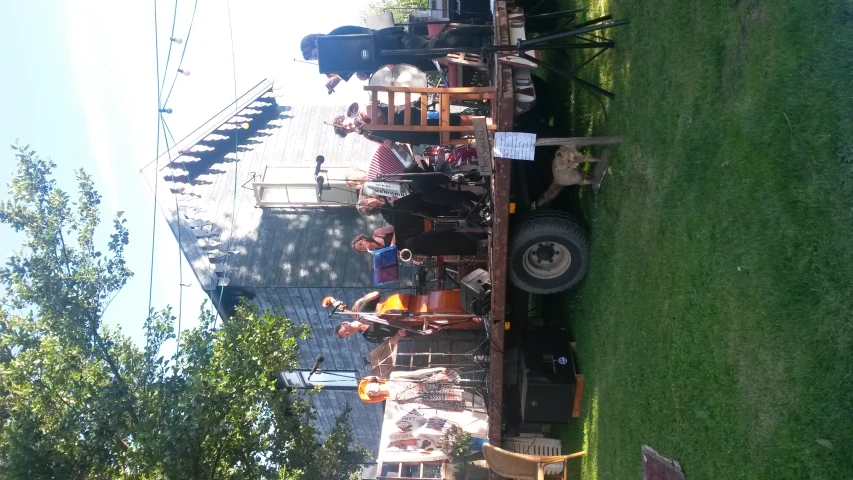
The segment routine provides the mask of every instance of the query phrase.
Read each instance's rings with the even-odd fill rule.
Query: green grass
[[[734,1],[614,0],[611,5],[593,5],[632,22],[612,33],[618,47],[583,70],[583,78],[600,80],[618,94],[608,105],[606,121],[593,97],[551,78],[551,83],[562,87],[574,134],[622,135],[625,143],[611,152],[611,170],[598,197],[583,191],[582,205],[593,239],[591,270],[586,281],[568,295],[549,299],[569,314],[587,384],[582,418],[564,433],[568,444],[582,443],[589,451],[583,463],[583,479],[638,479],[641,471],[640,445],[647,444],[682,463],[688,479],[853,479],[853,2],[819,0]]]

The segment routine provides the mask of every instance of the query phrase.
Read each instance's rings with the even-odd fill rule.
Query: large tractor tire
[[[530,214],[519,222],[513,230],[509,244],[509,279],[515,286],[530,293],[549,294],[564,291],[579,283],[585,276],[589,267],[589,254],[590,242],[588,233],[569,215],[555,210],[544,210]]]

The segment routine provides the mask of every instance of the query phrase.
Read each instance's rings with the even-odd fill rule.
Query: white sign
[[[494,138],[493,153],[495,157],[505,158],[530,161],[534,160],[535,151],[536,135],[531,133],[511,132],[496,132]]]

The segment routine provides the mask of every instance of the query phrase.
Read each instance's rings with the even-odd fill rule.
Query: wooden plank
[[[475,146],[478,156],[478,162],[480,169],[480,173],[484,175],[491,175],[492,150],[485,117],[473,117],[473,122],[475,142]]]
[[[387,117],[389,125],[396,125],[395,118],[396,111],[395,104],[395,95],[389,93],[387,104]]]
[[[312,212],[307,214],[307,233],[303,245],[297,247],[298,257],[298,281],[297,286],[302,287],[309,287],[317,284],[320,279],[317,276],[317,256],[319,253],[319,243],[322,236],[321,230],[323,229],[322,221],[318,221],[318,214],[323,212]]]
[[[299,289],[295,287],[285,288],[289,295],[292,307],[296,313],[300,320],[300,325],[307,325],[312,331],[312,336],[305,340],[305,348],[308,353],[308,359],[307,366],[313,364],[313,359],[320,353],[316,340],[312,337],[315,332],[313,325],[313,320],[305,306],[306,299],[303,299]],[[281,292],[281,288],[277,291]]]
[[[386,125],[374,125],[373,124],[364,126],[364,131],[407,131],[430,132],[464,132],[473,133],[473,127],[469,125],[461,125],[455,126],[451,125],[423,126]],[[487,129],[491,131],[497,130],[497,126],[488,124]]]
[[[440,116],[440,126],[443,127],[450,126],[450,95],[448,94],[442,93],[439,98]]]
[[[328,154],[325,147],[326,141],[330,133],[334,135],[333,130],[324,123],[329,116],[332,107],[320,107],[318,110],[318,115],[317,120],[318,128],[309,157],[312,166],[315,164],[316,156],[319,155],[327,156]],[[327,157],[327,162],[329,162],[333,159]]]
[[[379,108],[380,103],[378,97],[379,90],[377,89],[376,89],[372,91],[371,96],[371,104],[372,108]],[[377,118],[373,120],[374,122],[378,123],[378,118]]]
[[[495,93],[486,93],[484,94],[451,94],[451,101],[474,100],[490,100],[495,97]]]
[[[407,126],[411,125],[411,95],[408,91],[404,95],[404,105],[405,105],[403,125]]]
[[[262,217],[262,221],[258,230],[258,238],[253,249],[249,254],[253,256],[247,264],[249,271],[249,281],[243,284],[250,285],[262,286],[263,270],[269,263],[269,257],[275,241],[275,222],[270,218],[274,215],[272,211],[267,211]]]
[[[284,287],[278,288],[278,287],[270,290],[279,298],[279,301],[282,305],[285,314],[296,326],[303,325],[303,321],[304,315],[300,316],[293,301],[289,296],[288,288]],[[298,340],[300,366],[308,368],[312,365],[313,358],[305,340]]]
[[[268,229],[272,231],[271,239],[267,251],[258,252],[262,255],[262,259],[259,263],[260,277],[259,285],[266,287],[274,287],[279,271],[278,263],[285,245],[286,235],[288,228],[288,223],[283,216],[275,212],[267,217],[267,221],[258,227],[262,229]]]
[[[297,286],[300,276],[300,261],[301,249],[309,232],[308,218],[308,214],[295,214],[293,220],[296,234],[293,240],[293,249],[285,248],[290,251],[288,260],[289,272],[276,283],[281,286]]]
[[[297,230],[298,222],[296,221],[297,215],[278,212],[277,214],[282,217],[283,221],[286,225],[286,229],[283,233],[283,238],[279,239],[281,243],[281,252],[278,258],[271,261],[270,268],[274,268],[276,272],[271,281],[271,286],[283,286],[292,273],[291,259],[295,251],[298,232]]]
[[[424,126],[428,126],[428,122],[427,115],[429,106],[428,103],[428,95],[424,94],[420,98],[420,125]]]
[[[450,95],[446,93],[442,93],[440,96],[439,107],[440,105],[440,128],[444,128],[450,126]],[[441,130],[440,137],[440,143],[444,145],[450,142],[451,133]],[[467,131],[473,131],[473,127],[468,127]]]
[[[324,282],[323,286],[338,286],[342,280],[342,274],[335,269],[336,261],[339,255],[345,255],[348,248],[351,242],[351,237],[347,238],[347,218],[356,213],[354,212],[333,211],[328,213],[330,219],[329,224],[330,228],[327,235],[327,242],[325,250],[325,255],[321,266],[324,272]]]
[[[537,138],[535,145],[538,146],[556,146],[560,145],[573,146],[604,145],[610,145],[622,143],[622,137],[567,137],[565,138]]]
[[[323,123],[319,123],[318,110],[316,107],[308,107],[305,118],[307,118],[304,132],[301,136],[294,139],[294,152],[291,160],[291,164],[300,165],[307,165],[307,157],[305,149],[306,145],[312,144],[313,139],[316,135],[317,128]]]
[[[327,318],[328,316],[321,304],[324,293],[320,288],[299,288],[300,294],[303,298],[303,303],[312,321],[313,338],[317,342],[320,352],[326,359],[322,367],[331,370],[342,369],[342,360],[333,347],[335,342],[329,342],[332,336],[331,331],[332,323]]]
[[[330,260],[330,269],[335,275],[330,277],[330,287],[342,287],[346,273],[346,268],[347,256],[356,254],[351,249],[351,240],[357,233],[354,227],[354,216],[358,214],[355,212],[342,212],[338,217],[340,220],[340,227],[335,232],[335,240],[333,254]]]
[[[484,87],[442,87],[438,88],[432,87],[402,87],[380,86],[365,86],[363,90],[370,92],[401,92],[434,94],[441,93],[456,93],[460,94],[473,93],[492,93],[496,91],[496,88],[492,86]]]

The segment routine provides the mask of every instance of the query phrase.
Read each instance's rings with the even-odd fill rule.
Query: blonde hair
[[[356,168],[352,168],[346,173],[345,178],[347,186],[357,188],[361,188],[366,181],[367,173],[363,170]]]

